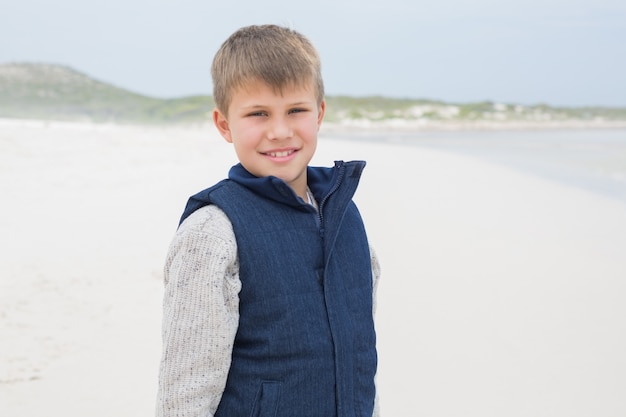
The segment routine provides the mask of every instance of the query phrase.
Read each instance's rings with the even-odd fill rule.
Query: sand
[[[378,381],[384,417],[423,416],[589,416],[626,415],[626,357],[626,278],[626,205],[590,192],[552,182],[466,156],[399,145],[333,140],[330,132],[322,138],[314,164],[329,165],[335,159],[364,159],[369,161],[357,197],[372,242],[382,260],[383,276],[379,291],[377,318],[380,360]],[[137,417],[153,415],[160,350],[160,325],[163,259],[187,196],[222,178],[235,160],[233,150],[209,127],[185,128],[153,128],[34,122],[0,121],[0,231],[0,416]]]

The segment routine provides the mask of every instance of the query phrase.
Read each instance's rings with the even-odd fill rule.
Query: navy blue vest
[[[336,162],[334,168],[308,168],[308,183],[319,204],[319,212],[301,200],[285,182],[274,177],[256,178],[238,164],[231,169],[228,179],[191,197],[180,222],[203,205],[216,204],[224,211],[232,223],[237,242],[242,286],[240,294],[240,317],[227,384],[215,417],[371,417],[375,398],[374,377],[377,363],[372,306],[372,278],[369,248],[362,220],[352,200],[365,162]]]

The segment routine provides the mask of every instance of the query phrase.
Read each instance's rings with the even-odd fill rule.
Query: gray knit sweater
[[[162,330],[163,348],[160,369],[156,417],[212,417],[218,407],[226,382],[231,361],[231,355],[239,318],[238,305],[239,301],[238,294],[241,288],[237,252],[237,244],[231,223],[223,211],[212,204],[199,209],[189,216],[178,229],[170,246],[165,265],[165,286]],[[374,292],[374,311],[376,307],[376,290],[380,274],[378,259],[371,250]],[[379,416],[378,403],[373,416]]]

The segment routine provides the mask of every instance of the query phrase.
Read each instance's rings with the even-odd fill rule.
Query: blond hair
[[[295,30],[274,25],[256,25],[241,28],[232,34],[222,45],[216,54],[211,69],[213,84],[213,97],[217,108],[226,115],[234,92],[240,88],[246,88],[250,83],[257,82],[265,83],[276,92],[281,93],[285,87],[313,87],[319,105],[325,96],[319,55],[310,41]]]

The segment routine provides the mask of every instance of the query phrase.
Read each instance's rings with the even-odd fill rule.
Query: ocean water
[[[382,141],[458,153],[480,158],[534,175],[585,189],[626,203],[626,129],[588,129],[564,130],[475,131],[399,132],[388,132],[333,133],[333,137],[355,140]]]

